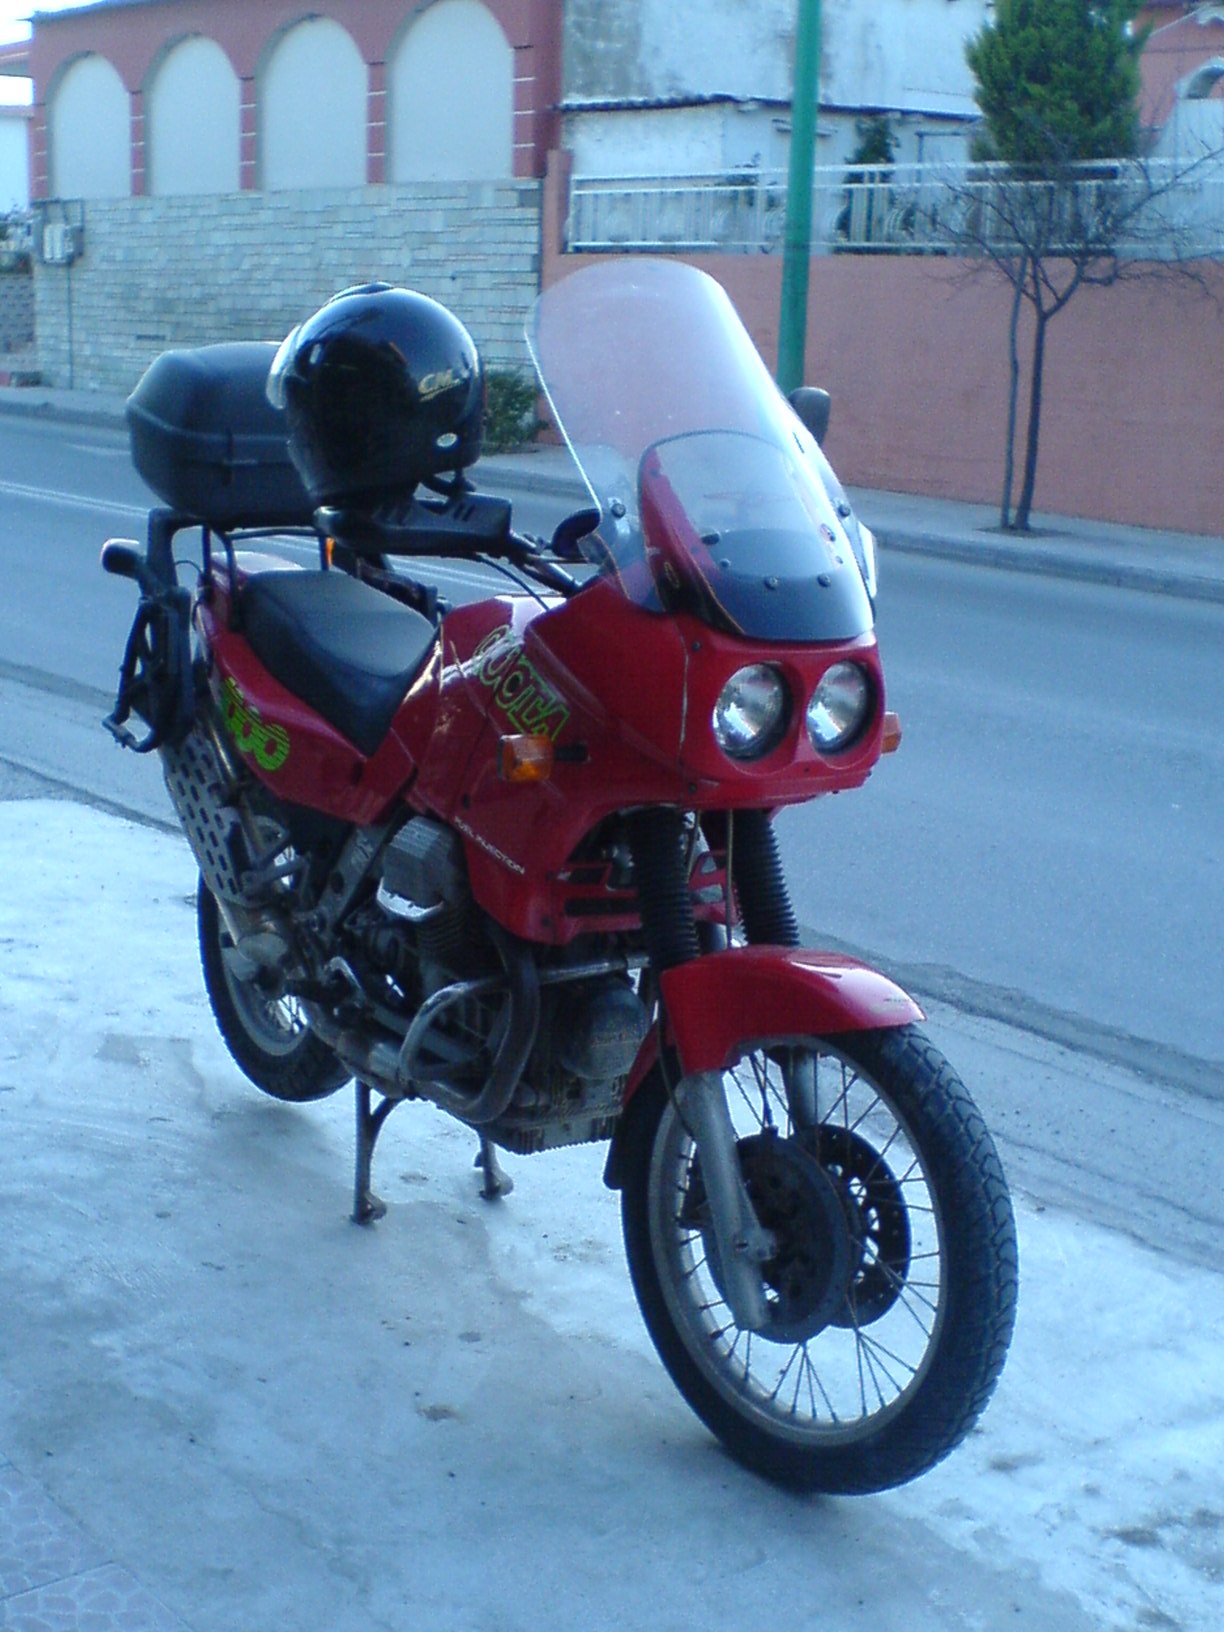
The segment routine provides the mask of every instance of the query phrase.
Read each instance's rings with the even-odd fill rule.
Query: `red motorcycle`
[[[474,492],[464,474],[480,452],[484,400],[480,358],[458,319],[426,297],[376,284],[342,293],[274,348],[253,343],[170,353],[155,361],[128,404],[135,464],[168,507],[151,512],[146,546],[110,541],[102,564],[142,590],[109,729],[127,746],[160,753],[170,794],[199,864],[198,925],[205,984],[224,1041],[254,1085],[283,1100],[308,1101],[357,1084],[356,1220],[384,1211],[370,1187],[371,1155],[387,1114],[406,1099],[430,1100],[475,1130],[487,1197],[510,1189],[495,1154],[609,1140],[606,1182],[621,1192],[626,1251],[639,1305],[662,1360],[691,1407],[739,1459],[773,1478],[824,1491],[876,1491],[921,1474],[964,1437],[996,1385],[1013,1325],[1018,1270],[1012,1213],[996,1150],[964,1086],[919,1029],[920,1008],[890,980],[854,959],[801,946],[772,826],[778,808],[859,786],[897,740],[873,632],[874,552],[807,424],[820,394],[783,400],[720,286],[692,267],[617,259],[567,277],[537,303],[528,338],[546,395],[594,500],[545,542],[515,533],[507,501]],[[497,568],[507,588],[471,605],[447,606],[423,565],[446,556]],[[197,531],[195,588],[180,586],[175,541]],[[282,546],[296,535],[318,554],[307,568]]]

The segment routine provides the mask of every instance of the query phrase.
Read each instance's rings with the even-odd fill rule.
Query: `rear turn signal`
[[[523,734],[500,737],[499,769],[502,780],[512,783],[532,783],[545,781],[551,777],[554,761],[554,746],[550,739],[541,736]]]
[[[902,738],[902,730],[899,716],[895,712],[885,711],[883,718],[883,735],[881,749],[882,754],[894,752],[900,745]]]

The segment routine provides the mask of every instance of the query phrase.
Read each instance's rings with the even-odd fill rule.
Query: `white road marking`
[[[55,489],[46,488],[0,479],[0,494],[56,505],[65,508],[97,512],[101,511],[144,519],[148,513],[148,507],[104,498],[92,498]]]

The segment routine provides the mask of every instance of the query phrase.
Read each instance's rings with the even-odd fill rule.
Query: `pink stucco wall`
[[[1154,127],[1164,124],[1172,111],[1176,85],[1196,68],[1216,57],[1224,57],[1224,20],[1212,17],[1202,22],[1189,5],[1174,4],[1149,4],[1139,15],[1136,23],[1151,30],[1141,58],[1141,118],[1146,125]]]
[[[31,148],[31,196],[46,197],[48,181],[45,103],[58,75],[79,55],[98,52],[114,66],[132,98],[132,191],[142,192],[144,167],[141,95],[148,74],[171,45],[191,35],[204,35],[223,47],[242,85],[243,129],[243,186],[254,186],[257,104],[254,82],[265,54],[284,31],[303,19],[325,16],[346,27],[371,70],[368,180],[382,181],[385,146],[383,118],[384,66],[403,29],[434,0],[257,0],[166,0],[162,2],[39,15],[29,53],[30,71],[35,83],[34,133]],[[515,57],[514,174],[534,178],[542,174],[548,150],[556,143],[561,69],[561,9],[555,0],[482,0],[502,28]]]
[[[963,259],[838,255],[815,257],[811,263],[806,378],[831,390],[834,405],[828,450],[843,480],[851,484],[993,503],[1000,497],[1006,415],[1009,285],[991,274],[974,274]],[[1206,293],[1175,275],[1080,292],[1049,328],[1036,509],[1164,529],[1215,534],[1224,533],[1224,264],[1200,265]],[[690,258],[724,284],[768,364],[776,362],[781,258],[728,255]],[[566,164],[555,154],[545,196],[543,280],[546,286],[590,258],[563,254],[560,228]]]
[[[848,482],[991,502],[999,498],[1005,429],[1009,287],[995,276],[967,277],[963,264],[886,257],[832,257],[813,262],[808,345],[809,376],[826,382],[836,402],[829,451]],[[1048,330],[1037,509],[1210,534],[1224,531],[1224,477],[1219,427],[1224,424],[1224,309],[1183,281],[1164,280],[1082,290]],[[1224,296],[1224,267],[1202,268],[1217,298]]]

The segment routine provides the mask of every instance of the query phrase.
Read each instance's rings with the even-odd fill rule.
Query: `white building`
[[[798,0],[568,0],[565,10],[563,127],[576,174],[590,176],[674,176],[785,168],[787,160]],[[827,0],[823,4],[817,164],[841,164],[855,152],[862,120],[874,116],[888,119],[898,162],[956,158],[965,152],[968,129],[978,116],[963,47],[994,12],[991,0]]]
[[[30,120],[30,109],[26,106],[0,106],[0,214],[27,207],[29,202],[29,174],[28,135]]]

